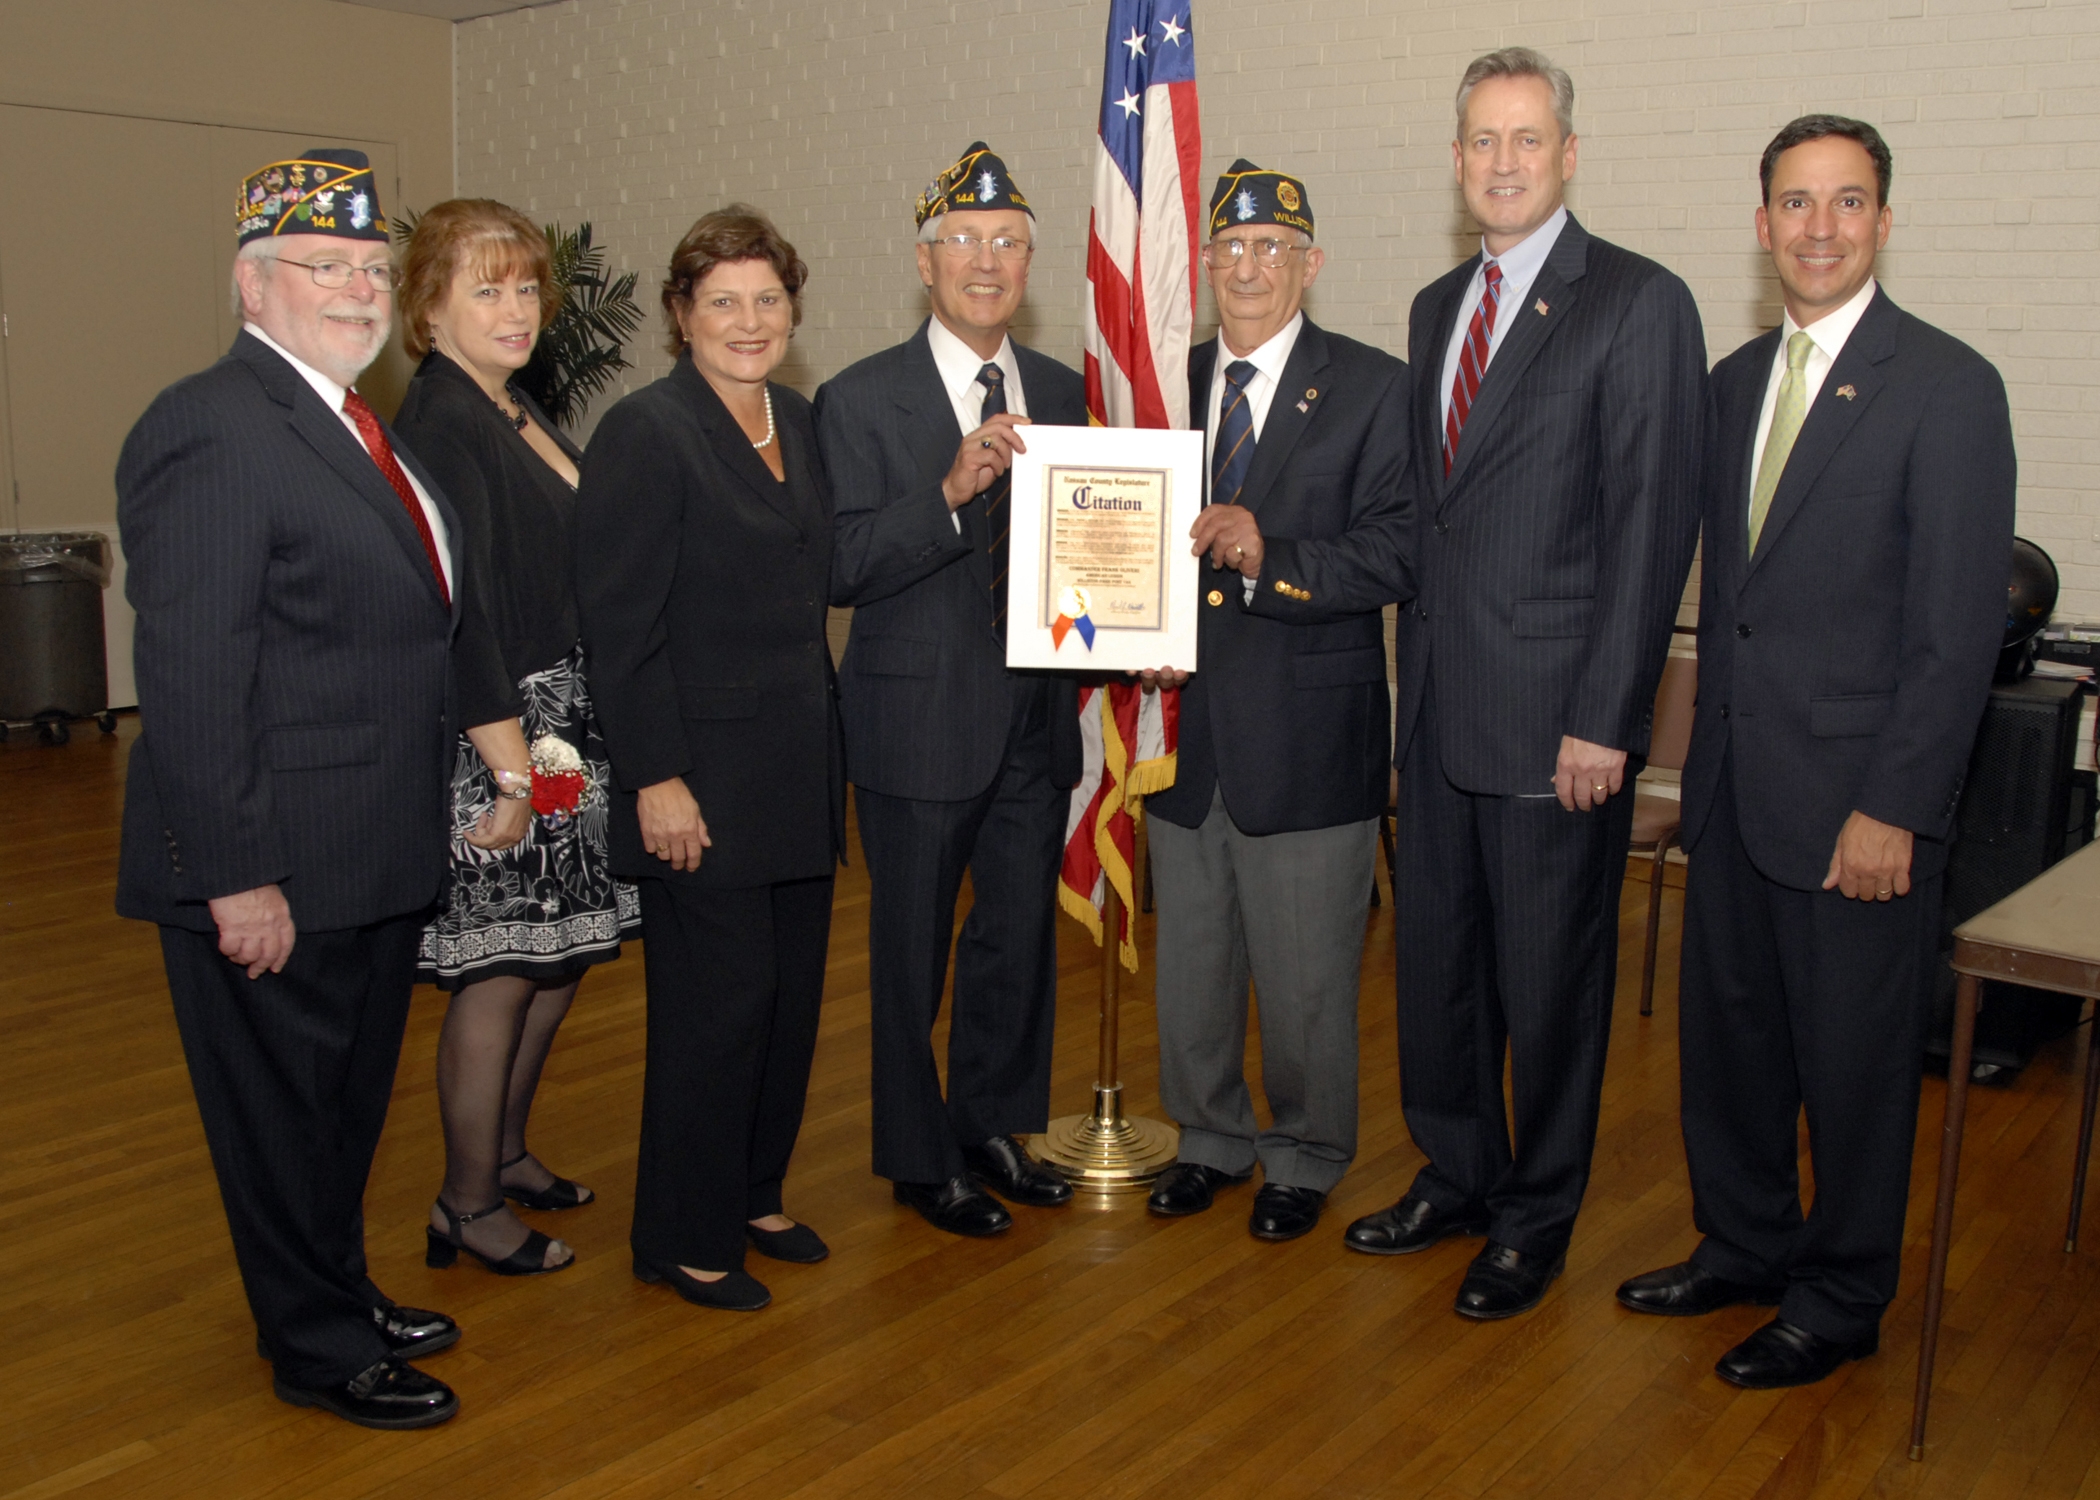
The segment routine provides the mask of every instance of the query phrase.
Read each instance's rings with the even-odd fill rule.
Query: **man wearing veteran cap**
[[[452,736],[447,719],[448,655],[457,616],[453,513],[434,484],[351,387],[390,335],[393,279],[386,227],[366,157],[352,150],[314,149],[249,176],[238,198],[234,295],[245,326],[226,358],[162,392],[126,438],[116,477],[129,573],[142,730],[129,762],[117,905],[120,914],[158,923],[169,989],[249,1305],[281,1399],[376,1428],[428,1427],[457,1411],[454,1393],[406,1363],[458,1340],[451,1318],[393,1304],[366,1275],[361,1200],[386,1113],[409,1002],[420,929],[444,868]]]
[[[1176,1217],[1209,1208],[1216,1190],[1264,1170],[1248,1226],[1257,1238],[1286,1241],[1310,1231],[1355,1153],[1357,1129],[1357,989],[1378,819],[1386,800],[1388,695],[1381,609],[1413,590],[1405,553],[1409,369],[1391,355],[1319,328],[1302,313],[1303,295],[1323,268],[1309,195],[1300,181],[1239,159],[1216,183],[1204,258],[1220,316],[1219,338],[1191,351],[1190,397],[1207,433],[1209,500],[1194,529],[1195,551],[1208,556],[1199,615],[1201,670],[1143,675],[1183,687],[1176,782],[1147,800],[1158,925],[1157,996],[1163,1105],[1181,1126],[1179,1158],[1150,1193],[1151,1212]],[[1249,977],[1259,1000],[1269,1128],[1258,1126],[1244,1072]]]
[[[963,1235],[998,1234],[1012,1220],[982,1187],[1024,1204],[1050,1207],[1070,1200],[1070,1185],[1014,1137],[1046,1126],[1055,990],[1054,891],[1070,788],[1080,776],[1076,692],[1070,681],[1005,668],[1009,466],[1029,420],[1077,426],[1087,420],[1080,376],[1007,337],[1026,287],[1034,239],[1033,211],[999,158],[976,142],[919,197],[916,260],[932,314],[906,342],[856,363],[824,385],[815,401],[820,445],[837,500],[832,602],[856,609],[839,680],[847,766],[872,885],[869,924],[875,1173],[894,1180],[896,1197],[939,1227]],[[969,872],[975,900],[956,945],[945,1102],[929,1035],[940,1010],[960,881]]]

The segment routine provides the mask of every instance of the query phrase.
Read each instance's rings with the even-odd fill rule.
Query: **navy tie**
[[[1218,427],[1213,447],[1212,478],[1210,500],[1212,504],[1237,504],[1249,473],[1256,445],[1247,387],[1257,372],[1251,361],[1237,360],[1225,368],[1226,387],[1222,394]]]
[[[1010,474],[1000,474],[983,494],[988,550],[992,576],[991,599],[995,632],[1003,644],[1006,634],[1008,593],[1009,519]],[[987,362],[975,378],[987,388],[980,412],[981,423],[1008,411],[1001,366]]]

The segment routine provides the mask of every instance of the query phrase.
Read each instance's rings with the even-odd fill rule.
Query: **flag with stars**
[[[1089,292],[1085,312],[1085,377],[1090,420],[1097,425],[1149,428],[1190,427],[1186,368],[1193,328],[1202,203],[1199,192],[1200,141],[1190,0],[1111,0],[1087,261]],[[1081,687],[1079,714],[1085,756],[1083,778],[1072,794],[1059,890],[1061,905],[1102,941],[1107,890],[1113,886],[1124,907],[1118,947],[1125,968],[1138,967],[1132,928],[1136,829],[1144,794],[1170,786],[1175,778],[1179,695],[1171,690],[1145,695],[1133,684]]]

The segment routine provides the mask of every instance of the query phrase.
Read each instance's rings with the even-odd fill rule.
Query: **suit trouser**
[[[1260,1160],[1266,1182],[1330,1192],[1354,1157],[1357,1142],[1358,1004],[1363,938],[1374,869],[1377,820],[1262,836],[1248,836],[1235,825],[1216,791],[1202,825],[1191,830],[1154,816],[1148,830],[1158,920],[1155,977],[1162,1105],[1181,1127],[1179,1158],[1239,1175]],[[1262,1082],[1273,1123],[1259,1130],[1244,1073],[1250,976],[1256,993],[1262,1042]]]
[[[742,1268],[748,1221],[782,1212],[782,1185],[802,1120],[821,1009],[834,882],[829,875],[752,887],[714,889],[657,878],[639,880],[647,1002],[646,1055],[632,1250],[645,1259],[715,1272]]]
[[[1731,771],[1726,762],[1688,869],[1680,1006],[1681,1109],[1697,1227],[1705,1237],[1691,1259],[1735,1281],[1786,1288],[1778,1315],[1824,1338],[1852,1341],[1874,1329],[1897,1288],[1919,1098],[1923,1018],[1936,950],[1943,878],[1916,880],[1909,895],[1883,903],[1782,886],[1760,874],[1743,847]],[[1804,1218],[1798,1173],[1798,1123],[1805,1106],[1813,1160],[1815,1196]]]
[[[1431,695],[1427,690],[1399,787],[1395,895],[1397,996],[1403,1112],[1415,1143],[1428,1158],[1411,1189],[1441,1209],[1486,1207],[1490,1239],[1528,1255],[1553,1256],[1565,1249],[1585,1190],[1595,1141],[1616,977],[1618,908],[1633,808],[1630,765],[1626,788],[1594,813],[1568,811],[1554,798],[1472,794],[1453,786],[1441,767]],[[1514,1147],[1502,1089],[1506,1048],[1514,1112]]]
[[[1004,1133],[1033,1133],[1046,1128],[1056,993],[1055,891],[1070,796],[1049,780],[1048,688],[1031,681],[1017,694],[1004,763],[994,782],[975,798],[934,802],[886,795],[855,786],[855,807],[871,884],[869,924],[874,1172],[898,1182],[937,1182],[965,1174],[960,1146]],[[930,1036],[940,1010],[951,940],[955,948],[945,1104]],[[965,869],[972,883],[974,903],[956,940],[954,913]]]
[[[372,1320],[371,1309],[387,1302],[366,1272],[362,1199],[388,1108],[409,1007],[423,917],[418,913],[353,930],[299,932],[284,971],[255,979],[219,953],[217,936],[164,925],[160,931],[171,998],[249,1306],[279,1376],[291,1385],[316,1388],[346,1381],[392,1352]]]

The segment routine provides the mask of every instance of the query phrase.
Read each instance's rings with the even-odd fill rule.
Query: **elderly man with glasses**
[[[1218,337],[1190,354],[1190,399],[1207,432],[1209,499],[1194,529],[1194,550],[1208,556],[1198,613],[1200,670],[1144,675],[1183,688],[1176,782],[1147,800],[1158,923],[1157,996],[1162,1104],[1181,1126],[1179,1157],[1150,1194],[1152,1213],[1180,1217],[1210,1208],[1216,1190],[1264,1170],[1248,1225],[1257,1238],[1286,1241],[1310,1231],[1355,1154],[1357,1131],[1357,991],[1379,816],[1386,802],[1389,704],[1381,608],[1412,593],[1406,554],[1409,368],[1393,356],[1317,327],[1301,306],[1324,261],[1305,184],[1241,159],[1216,184],[1204,257],[1221,324]],[[1269,1127],[1259,1128],[1243,1073],[1250,977],[1259,1006]]]
[[[820,443],[836,501],[832,603],[856,609],[839,681],[847,767],[872,886],[869,914],[874,1170],[895,1183],[895,1196],[942,1230],[977,1237],[1003,1232],[1012,1218],[983,1188],[1016,1202],[1048,1208],[1070,1201],[1071,1186],[1016,1138],[1046,1127],[1055,1000],[1054,893],[1069,796],[1081,764],[1073,682],[1005,667],[1009,467],[1030,419],[1069,426],[1086,422],[1082,379],[1067,367],[1013,342],[1007,333],[1025,292],[1034,241],[1034,214],[1001,160],[979,141],[943,172],[918,200],[917,266],[932,312],[907,341],[854,364],[824,385],[815,401]],[[956,948],[945,1101],[930,1036],[942,1003],[951,940]],[[975,900],[956,940],[954,911],[965,871]]]

